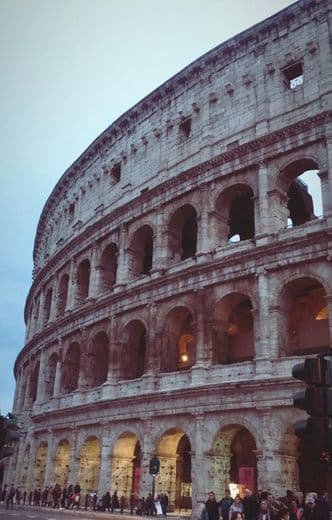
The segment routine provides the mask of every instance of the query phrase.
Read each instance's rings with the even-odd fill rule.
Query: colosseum
[[[4,480],[29,490],[53,484],[80,483],[82,491],[115,492],[128,498],[133,493],[145,497],[151,490],[150,459],[156,455],[160,461],[160,472],[156,478],[156,493],[167,492],[171,510],[194,508],[212,488],[220,498],[226,488],[268,488],[280,497],[289,488],[316,489],[321,467],[294,432],[294,422],[307,416],[293,407],[293,395],[302,385],[291,377],[292,366],[307,355],[328,352],[332,332],[329,317],[332,307],[331,244],[332,220],[332,139],[331,110],[332,59],[329,41],[332,23],[331,2],[302,0],[209,51],[152,92],[107,128],[60,178],[43,209],[35,237],[33,281],[25,306],[26,340],[15,362],[16,391],[13,408],[24,428],[16,453],[8,462]],[[317,180],[322,197],[322,210],[318,215],[304,173]]]

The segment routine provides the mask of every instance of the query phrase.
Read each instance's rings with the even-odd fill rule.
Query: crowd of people
[[[243,498],[238,495],[232,498],[230,491],[226,490],[224,496],[218,501],[213,491],[209,492],[207,500],[203,506],[200,520],[330,520],[330,509],[327,492],[322,493],[319,497],[317,493],[309,493],[304,497],[302,493],[297,490],[287,490],[286,495],[277,499],[270,493],[259,489],[255,494],[246,488]],[[168,507],[168,494],[162,493],[153,498],[151,492],[145,497],[139,498],[135,493],[131,494],[129,501],[123,496],[118,497],[116,490],[112,495],[108,492],[100,496],[96,492],[83,495],[79,484],[62,487],[58,484],[29,492],[22,492],[12,484],[9,488],[6,484],[0,491],[0,501],[6,504],[7,509],[13,508],[13,504],[31,505],[44,507],[69,509],[73,508],[97,511],[104,511],[122,513],[126,510],[133,514],[148,516],[167,515]]]
[[[247,488],[243,497],[236,495],[233,499],[229,490],[225,490],[225,496],[218,501],[215,496],[214,492],[210,492],[202,510],[201,520],[330,520],[330,508],[326,491],[319,496],[316,492],[309,493],[304,497],[302,493],[297,490],[287,490],[286,496],[276,499],[271,493],[259,490],[254,494]]]
[[[58,484],[43,489],[39,488],[28,493],[27,491],[22,492],[12,484],[9,488],[6,484],[0,491],[0,502],[6,503],[6,509],[13,508],[14,503],[18,504],[59,509],[63,509],[82,508],[86,510],[116,512],[122,513],[126,510],[129,510],[131,514],[150,516],[161,515],[166,516],[168,508],[168,497],[166,493],[162,493],[153,498],[151,492],[145,497],[140,498],[134,493],[131,494],[129,501],[123,496],[118,497],[116,490],[111,497],[110,491],[98,497],[97,492],[82,494],[80,484],[64,486],[62,487]]]

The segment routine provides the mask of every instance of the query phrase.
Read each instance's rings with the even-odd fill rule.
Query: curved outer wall
[[[118,490],[128,497],[133,490],[144,497],[150,491],[149,460],[156,452],[161,460],[161,472],[157,479],[157,492],[167,492],[174,507],[203,499],[210,488],[220,496],[230,481],[243,482],[243,469],[250,467],[249,483],[281,494],[299,483],[298,461],[302,454],[292,428],[300,413],[292,408],[293,393],[301,387],[290,377],[293,364],[304,356],[328,350],[331,336],[332,277],[330,240],[332,219],[331,91],[331,13],[327,3],[301,1],[223,44],[197,60],[131,109],[100,135],[60,179],[44,207],[38,227],[34,250],[34,279],[25,306],[26,342],[15,363],[16,388],[14,411],[22,420],[24,432],[15,456],[6,469],[5,480],[28,490],[54,483],[79,482],[84,490]],[[314,219],[306,191],[296,179],[305,171],[319,170],[323,202],[323,215]],[[292,188],[308,210],[297,217],[289,203]],[[249,438],[254,449],[242,457],[236,450],[236,438],[242,447]],[[306,319],[301,321],[300,302]],[[292,216],[293,227],[286,226]]]

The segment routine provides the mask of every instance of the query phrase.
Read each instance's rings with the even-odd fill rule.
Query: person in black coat
[[[257,518],[258,512],[258,505],[256,500],[252,493],[249,489],[245,489],[245,495],[242,501],[243,507],[243,512],[245,516],[246,520],[254,520]]]
[[[205,504],[206,511],[208,519],[209,520],[219,520],[219,509],[218,504],[216,500],[214,492],[210,491],[208,495],[208,499]]]
[[[330,518],[330,512],[331,510],[328,501],[328,495],[326,490],[318,500],[317,505],[321,520],[329,520]]]

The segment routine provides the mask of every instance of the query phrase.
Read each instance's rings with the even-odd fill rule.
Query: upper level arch
[[[57,317],[60,317],[64,315],[68,301],[69,276],[68,273],[63,273],[60,278],[58,286],[57,301],[56,308],[57,306]]]
[[[329,311],[325,287],[316,279],[309,276],[299,276],[285,284],[281,293],[279,300],[281,315],[279,330],[283,348],[283,352],[287,355],[316,354],[327,352],[329,348],[330,335],[329,330]]]
[[[111,290],[114,286],[116,282],[117,278],[117,274],[118,262],[117,258],[118,254],[118,247],[116,243],[112,242],[105,247],[102,252],[100,260],[101,282],[101,293]]]
[[[47,397],[51,397],[53,396],[55,381],[56,372],[56,368],[58,360],[58,356],[56,352],[53,352],[49,357],[47,362],[45,376],[45,396]]]
[[[219,216],[218,223],[218,231],[217,235],[221,245],[228,241],[233,242],[245,240],[253,238],[255,234],[255,221],[254,198],[254,192],[251,186],[242,182],[229,186],[221,191],[216,200],[215,205],[216,214]]]
[[[64,359],[62,365],[62,376],[61,385],[62,393],[65,394],[69,393],[77,389],[79,377],[80,369],[81,350],[80,346],[78,342],[74,341],[69,346],[65,354]]]
[[[295,158],[287,163],[281,170],[279,181],[279,185],[282,191],[286,195],[284,211],[287,215],[287,227],[295,227],[320,217],[323,213],[322,202],[322,189],[319,174],[319,163],[315,158],[303,156]]]
[[[118,357],[119,361],[119,378],[126,380],[139,378],[144,374],[146,358],[147,340],[147,330],[145,324],[140,320],[134,319],[127,323],[121,332],[122,352]]]
[[[253,304],[247,294],[233,292],[226,295],[216,303],[213,313],[212,335],[213,351],[213,364],[225,364],[253,360],[255,352]]]
[[[99,331],[94,336],[89,344],[86,359],[87,359],[86,366],[84,366],[85,376],[85,386],[88,388],[99,386],[104,383],[107,379],[109,359],[109,337],[105,331]]]
[[[141,275],[146,275],[150,273],[153,265],[153,248],[154,232],[152,227],[148,224],[144,224],[137,229],[132,235],[129,240],[129,246],[127,252],[128,254],[129,276],[133,277]]]
[[[187,369],[194,365],[196,360],[196,338],[194,317],[189,308],[182,306],[177,306],[168,312],[163,329],[160,357],[160,366],[161,372],[172,372]]]
[[[171,262],[178,262],[195,256],[197,249],[198,230],[197,217],[197,212],[195,208],[192,204],[186,203],[174,211],[169,220],[167,228],[168,246],[168,257]]]
[[[78,266],[76,274],[76,300],[77,304],[83,303],[87,299],[89,295],[90,279],[90,275],[91,267],[89,259],[83,259]]]

